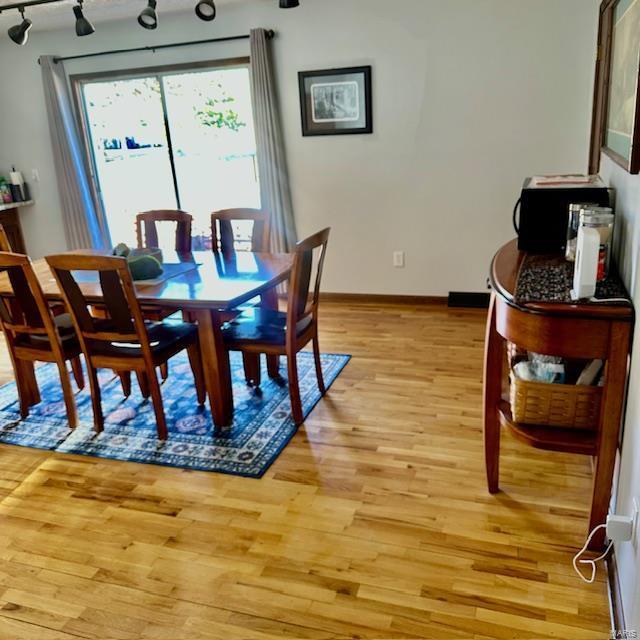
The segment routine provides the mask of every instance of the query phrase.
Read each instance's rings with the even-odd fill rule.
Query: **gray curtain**
[[[106,249],[111,244],[105,218],[94,192],[87,168],[84,148],[74,116],[63,62],[55,62],[53,56],[42,56],[40,60],[49,125],[65,233],[69,249],[88,248]]]
[[[269,40],[264,29],[253,29],[250,34],[251,62],[251,87],[256,133],[258,167],[260,180],[262,208],[270,212],[272,219],[272,250],[283,252],[290,251],[295,245],[297,237],[283,137]]]

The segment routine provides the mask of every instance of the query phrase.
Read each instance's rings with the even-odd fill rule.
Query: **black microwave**
[[[544,176],[525,179],[520,198],[514,210],[513,221],[518,237],[518,249],[533,253],[555,253],[564,251],[566,245],[569,210],[569,205],[582,203],[608,207],[612,205],[612,192],[606,186],[599,176]]]

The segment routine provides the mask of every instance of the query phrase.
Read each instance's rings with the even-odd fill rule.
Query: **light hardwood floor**
[[[610,635],[604,578],[588,587],[573,574],[571,559],[584,540],[590,494],[590,465],[587,458],[536,451],[503,437],[502,493],[492,498],[485,489],[481,431],[481,377],[484,312],[430,307],[325,303],[321,307],[322,350],[352,353],[355,357],[262,481],[57,454],[6,446],[0,448],[0,639],[50,640],[77,638],[195,640],[398,638],[603,640]],[[0,348],[0,377],[11,377],[4,347]]]

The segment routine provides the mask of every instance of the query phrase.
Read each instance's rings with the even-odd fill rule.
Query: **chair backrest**
[[[41,287],[28,256],[6,252],[0,252],[0,270],[10,283],[13,295],[0,295],[0,325],[11,344],[19,335],[46,336],[52,349],[57,355],[61,355],[61,339],[56,328],[52,313],[42,291]]]
[[[1,223],[0,226],[0,251],[7,252],[11,253],[13,250],[5,229]]]
[[[241,221],[253,222],[250,238],[245,241],[246,246],[245,250],[257,252],[269,252],[269,245],[271,228],[269,212],[259,209],[237,208],[239,209],[229,209],[213,212],[211,216],[211,227],[212,247],[214,251],[218,251],[224,254],[229,254],[238,249],[243,249],[243,239],[237,237],[234,233],[233,223]]]
[[[192,222],[193,218],[190,214],[183,211],[175,210],[155,210],[141,213],[136,216],[136,232],[138,248],[144,248],[159,247],[159,242],[157,224],[159,222],[176,222],[175,243],[175,251],[182,253],[189,253],[191,249]]]
[[[47,256],[46,260],[56,280],[67,305],[71,313],[78,337],[85,355],[91,356],[93,342],[115,342],[139,344],[144,358],[151,358],[151,351],[145,324],[126,259],[121,257],[77,254],[62,254],[54,256]],[[95,318],[89,312],[88,308],[91,303],[84,294],[78,280],[78,273],[93,272],[97,274],[102,293],[100,303],[106,307],[108,318]]]
[[[294,262],[289,282],[287,314],[287,336],[293,336],[297,335],[296,326],[299,321],[311,315],[316,319],[319,302],[320,288],[328,241],[330,233],[330,227],[319,232],[300,242],[296,245]],[[315,279],[312,285],[312,275],[315,267]]]

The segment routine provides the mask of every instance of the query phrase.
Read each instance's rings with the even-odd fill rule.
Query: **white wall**
[[[333,233],[324,289],[345,292],[445,295],[450,290],[484,290],[489,261],[499,245],[513,236],[509,216],[524,177],[541,172],[582,171],[586,169],[597,12],[594,1],[571,0],[303,0],[299,9],[279,11],[276,0],[240,0],[221,7],[213,26],[200,22],[190,13],[165,16],[157,32],[144,32],[132,18],[125,22],[100,24],[97,35],[78,40],[71,29],[32,33],[28,47],[18,48],[0,33],[0,60],[5,74],[0,100],[0,171],[14,161],[27,174],[36,167],[43,178],[35,190],[38,206],[23,215],[28,248],[35,257],[65,247],[46,121],[37,56],[44,53],[58,55],[242,33],[255,26],[273,27],[279,34],[274,43],[296,215],[301,236],[330,224]],[[300,132],[297,74],[299,70],[373,64],[375,134],[303,139]],[[72,74],[108,66],[115,69],[168,62],[222,58],[247,52],[247,42],[81,61],[67,65]],[[392,251],[407,251],[407,269],[392,268]]]
[[[606,181],[616,189],[616,246],[618,263],[624,280],[637,308],[640,300],[640,176],[629,174],[603,154],[601,172]],[[619,476],[617,486],[616,514],[630,515],[633,508],[633,497],[640,499],[640,395],[637,391],[640,385],[640,331],[636,328],[633,349],[634,356],[632,361]],[[616,557],[620,574],[627,628],[640,631],[640,535],[634,543],[616,543]]]

